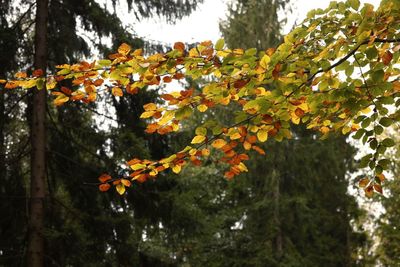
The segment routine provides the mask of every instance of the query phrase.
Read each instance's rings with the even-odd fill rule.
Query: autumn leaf
[[[172,171],[177,174],[181,172],[181,166],[180,165],[176,165],[172,167]]]
[[[173,48],[178,50],[183,51],[185,50],[185,46],[184,43],[180,42],[176,42],[173,47]]]
[[[366,187],[369,183],[371,181],[367,178],[364,178],[360,180],[359,183],[359,187],[362,188]]]
[[[257,133],[257,137],[260,142],[265,142],[268,138],[268,131],[263,129],[260,129]]]
[[[107,174],[103,174],[97,179],[102,183],[104,183],[112,179],[113,178],[109,175]]]
[[[43,76],[43,70],[41,69],[37,69],[33,71],[32,76],[36,77],[40,77]]]
[[[115,186],[117,187],[115,187],[117,192],[121,195],[123,195],[125,193],[126,189],[124,185],[125,184],[120,183]]]
[[[264,155],[266,154],[264,150],[257,146],[253,145],[252,148],[254,150],[258,152],[259,154]]]
[[[118,53],[125,56],[126,55],[130,52],[131,48],[128,44],[124,43],[123,43],[119,46],[118,51]]]
[[[99,186],[99,190],[103,192],[108,191],[110,189],[111,185],[107,183],[103,183],[105,184],[100,184]]]
[[[387,50],[382,56],[381,58],[383,63],[387,66],[388,65],[389,65],[393,57],[393,54],[389,51]]]
[[[368,197],[372,197],[374,193],[374,189],[372,185],[368,186],[368,187],[364,189],[365,195]]]
[[[14,75],[17,79],[18,78],[22,79],[27,78],[27,74],[24,72],[18,72]]]
[[[382,186],[376,183],[373,185],[374,190],[379,193],[382,194],[383,194]]]
[[[119,97],[123,96],[123,92],[121,88],[117,87],[113,87],[112,89],[112,93],[114,96],[118,96]]]
[[[217,139],[213,141],[211,145],[215,148],[219,149],[226,145],[228,143],[225,140],[221,139]]]
[[[131,182],[129,180],[125,179],[121,179],[121,182],[124,186],[129,187],[131,186]]]
[[[206,105],[202,104],[198,106],[197,105],[197,109],[201,112],[205,112],[208,108]]]
[[[193,144],[198,144],[203,142],[206,138],[207,137],[202,135],[198,135],[194,137],[191,142]]]
[[[64,104],[66,102],[68,102],[69,98],[69,97],[63,94],[62,94],[58,96],[53,102],[55,106],[60,106]]]

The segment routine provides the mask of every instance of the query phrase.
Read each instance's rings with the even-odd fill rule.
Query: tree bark
[[[46,110],[46,88],[39,90],[33,90],[32,104],[31,137],[31,177],[30,200],[29,223],[29,233],[27,261],[27,266],[35,267],[44,266],[44,238],[43,234],[44,224],[44,202],[46,189],[45,185],[46,173],[46,132],[45,128]],[[48,0],[36,0],[36,7],[35,42],[34,68],[43,70],[44,75],[46,71],[47,59],[47,29],[48,7]]]

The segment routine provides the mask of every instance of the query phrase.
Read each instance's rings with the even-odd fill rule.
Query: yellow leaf
[[[131,48],[128,44],[124,43],[123,43],[119,46],[118,50],[118,54],[119,53],[125,56],[126,55],[130,52]]]
[[[257,137],[260,142],[265,142],[268,138],[268,131],[263,129],[260,129],[257,133]]]
[[[264,68],[265,69],[269,68],[268,67],[268,65],[271,60],[269,56],[268,55],[264,55],[260,61],[260,66]]]
[[[49,90],[54,89],[56,87],[57,83],[54,79],[50,79],[52,80],[48,80],[46,83],[46,89]]]
[[[141,118],[148,118],[154,115],[155,111],[146,111],[142,113],[140,117]]]
[[[226,145],[226,141],[222,139],[217,139],[213,141],[212,144],[213,147],[218,149],[221,148]]]
[[[234,132],[236,133],[232,133],[230,136],[230,139],[233,140],[241,138],[241,136],[239,132]]]
[[[371,112],[371,109],[372,108],[368,107],[362,110],[361,111],[362,114],[367,114]]]
[[[193,144],[198,144],[203,142],[206,138],[206,136],[202,136],[198,135],[194,137],[191,142]]]
[[[146,111],[150,111],[157,110],[157,105],[153,103],[150,103],[143,105],[144,110]]]
[[[351,131],[351,127],[347,126],[344,126],[342,129],[342,134],[344,135],[350,132]]]
[[[175,112],[176,111],[171,110],[167,110],[163,115],[163,117],[159,120],[158,124],[160,125],[164,125],[168,123],[170,120],[174,118]]]
[[[294,114],[292,114],[291,119],[292,122],[297,125],[300,123],[300,118],[298,117]]]
[[[136,171],[137,170],[143,169],[147,166],[144,164],[138,163],[130,166],[131,168],[132,169]]]
[[[113,87],[112,90],[112,94],[115,96],[123,96],[123,90],[122,92],[121,88],[117,87]]]
[[[238,166],[239,169],[243,172],[248,172],[248,169],[246,165],[242,162],[240,162]]]
[[[208,108],[206,105],[202,104],[198,106],[197,105],[197,109],[201,112],[205,112]]]
[[[192,156],[195,155],[197,153],[197,149],[193,148],[191,149],[190,149],[188,153],[190,153],[188,154]]]
[[[172,169],[173,172],[177,174],[181,172],[181,166],[179,165],[175,165]]]
[[[324,126],[330,126],[331,125],[331,121],[329,120],[324,120],[323,123]]]
[[[202,155],[205,156],[209,156],[210,154],[210,150],[206,148],[205,148],[201,150]]]
[[[116,185],[116,191],[121,195],[123,195],[125,192],[125,186],[121,183],[120,183]]]
[[[60,95],[53,101],[54,105],[58,106],[62,105],[69,100],[69,97],[63,94],[61,95]]]

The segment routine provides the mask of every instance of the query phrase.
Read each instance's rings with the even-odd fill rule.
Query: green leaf
[[[195,134],[201,136],[206,136],[207,134],[207,129],[203,127],[197,127],[195,131]]]
[[[382,166],[383,169],[387,169],[390,164],[390,160],[386,159],[382,159],[378,161],[378,163],[381,167]]]
[[[363,168],[369,165],[367,164],[369,163],[372,156],[372,154],[369,154],[361,158],[359,166],[361,167],[359,168]]]
[[[370,148],[374,150],[377,148],[378,144],[377,140],[374,138],[370,141]]]
[[[382,145],[386,147],[391,147],[395,145],[395,141],[393,139],[389,138],[385,138],[382,142]]]
[[[366,131],[364,129],[360,129],[354,134],[353,138],[355,139],[359,139],[364,135]]]
[[[249,48],[251,49],[247,49],[245,52],[245,55],[252,56],[256,55],[257,53],[257,49],[255,48]]]
[[[183,107],[177,110],[175,114],[175,118],[178,120],[181,120],[191,116],[192,112],[192,108],[188,107],[190,106],[187,106]]]
[[[36,86],[38,90],[39,90],[43,89],[45,82],[44,78],[38,78],[36,81]]]
[[[215,50],[222,50],[225,44],[224,38],[223,40],[222,38],[218,40],[215,45]]]
[[[374,127],[374,132],[377,136],[378,135],[382,134],[384,129],[383,128],[382,126],[378,125]]]
[[[379,165],[376,165],[375,168],[375,174],[377,174],[377,175],[382,173],[383,171],[383,167]]]
[[[101,67],[105,67],[110,66],[112,62],[110,61],[112,60],[102,59],[104,60],[99,60],[98,63]]]
[[[385,127],[389,127],[393,122],[392,119],[391,119],[387,117],[384,117],[380,119],[379,124],[380,124]]]
[[[378,145],[377,150],[376,148],[376,153],[380,154],[384,154],[386,150],[386,147],[382,145]]]
[[[380,69],[381,70],[377,70],[371,73],[371,78],[373,82],[377,83],[383,81],[384,73],[384,71]]]

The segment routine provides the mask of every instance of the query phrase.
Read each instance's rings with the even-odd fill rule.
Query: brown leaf
[[[382,194],[383,194],[382,186],[376,183],[373,185],[374,190],[379,193]]]
[[[386,65],[389,65],[393,57],[393,54],[389,51],[387,50],[382,56],[381,58],[383,63]]]
[[[173,48],[178,50],[183,51],[185,50],[185,46],[184,43],[180,42],[176,42],[173,47]]]

